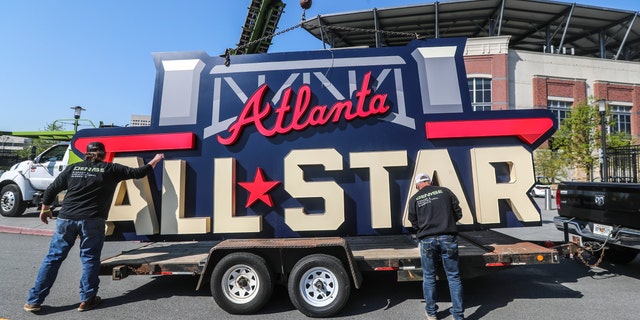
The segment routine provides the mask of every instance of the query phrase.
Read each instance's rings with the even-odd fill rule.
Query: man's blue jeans
[[[80,282],[80,301],[84,302],[96,295],[98,290],[99,282],[100,257],[104,242],[105,236],[105,219],[70,220],[58,218],[56,224],[56,230],[51,240],[48,254],[45,256],[36,279],[34,287],[30,291],[26,302],[32,305],[39,305],[43,303],[56,279],[59,268],[73,246],[77,237],[80,237],[80,256],[82,264],[82,274]]]
[[[452,304],[451,313],[454,319],[464,319],[463,299],[462,298],[463,294],[458,265],[458,247],[457,236],[453,235],[441,235],[424,238],[420,240],[421,261],[423,272],[423,291],[426,304],[425,309],[428,315],[435,316],[438,309],[437,303],[436,276],[436,263],[440,257],[447,277]]]

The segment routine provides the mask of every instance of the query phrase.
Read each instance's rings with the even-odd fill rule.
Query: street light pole
[[[82,111],[86,111],[87,110],[79,106],[71,107],[74,111],[74,132],[77,132],[78,125],[80,117]]]
[[[601,178],[603,182],[608,182],[608,165],[606,149],[606,129],[607,131],[605,114],[606,114],[606,99],[601,99],[597,101],[598,105],[601,123],[601,137],[602,157],[602,161]]]

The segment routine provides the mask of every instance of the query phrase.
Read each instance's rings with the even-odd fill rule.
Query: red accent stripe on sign
[[[426,139],[463,138],[496,137],[515,136],[529,144],[532,144],[553,127],[553,120],[549,118],[525,118],[523,119],[506,119],[484,120],[469,120],[449,121],[429,122],[425,123],[426,135]]]
[[[136,135],[110,136],[82,137],[75,140],[74,147],[81,151],[85,151],[87,145],[91,142],[98,141],[104,143],[107,153],[104,161],[111,162],[116,153],[127,152],[159,151],[168,150],[187,150],[195,148],[195,134],[191,132],[185,132],[181,133],[142,134]]]

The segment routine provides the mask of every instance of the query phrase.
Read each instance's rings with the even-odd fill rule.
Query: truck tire
[[[210,286],[213,297],[218,306],[229,313],[234,314],[253,314],[262,308],[268,301],[271,297],[273,290],[273,285],[272,274],[265,259],[257,255],[244,252],[237,252],[228,255],[221,259],[212,272]]]
[[[4,186],[0,192],[0,213],[2,216],[13,217],[21,215],[26,209],[26,203],[22,201],[22,195],[19,189],[16,185],[10,184],[5,186]]]
[[[288,280],[288,291],[290,299],[294,306],[301,312],[310,317],[328,317],[333,315],[340,311],[346,304],[350,294],[351,286],[349,277],[340,260],[335,257],[323,254],[315,254],[304,257],[296,263],[292,270]]]
[[[638,255],[638,251],[634,249],[625,247],[619,247],[612,247],[608,250],[606,250],[604,254],[604,259],[610,262],[617,264],[625,264],[629,263],[635,259]]]

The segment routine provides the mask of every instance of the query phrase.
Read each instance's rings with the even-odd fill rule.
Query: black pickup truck
[[[607,247],[604,258],[615,263],[628,263],[635,259],[640,251],[640,184],[589,182],[563,182],[558,185],[556,193],[556,202],[559,216],[554,218],[554,223],[557,229],[565,232],[565,239],[569,239],[569,233],[572,241],[577,243],[592,242],[599,242]]]

